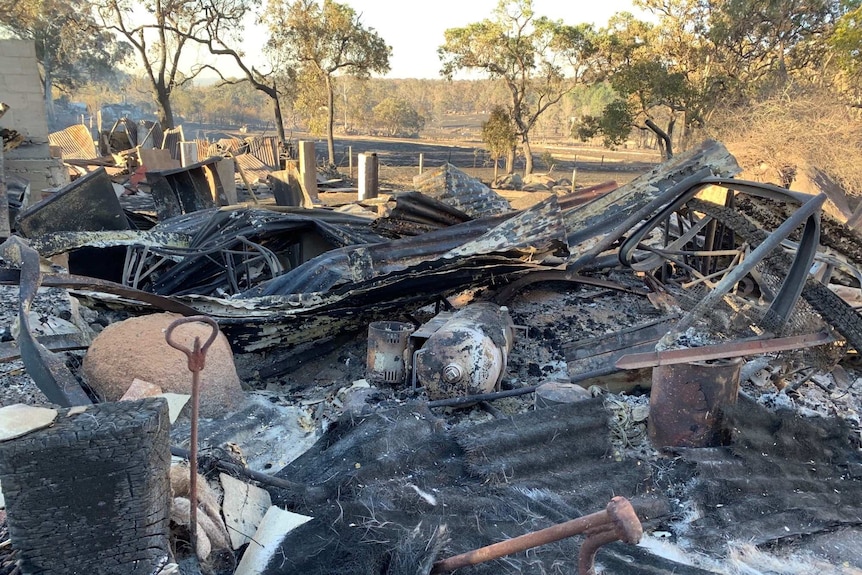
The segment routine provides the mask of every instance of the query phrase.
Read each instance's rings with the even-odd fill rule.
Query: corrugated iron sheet
[[[221,155],[219,154],[210,154],[210,144],[208,140],[202,139],[197,139],[193,141],[197,144],[197,156],[200,161],[204,160],[208,158],[213,155]]]
[[[268,177],[273,171],[257,158],[250,154],[242,154],[234,157],[237,165],[251,184],[260,183],[266,183]]]
[[[453,207],[473,217],[482,217],[495,215],[512,210],[507,200],[476,179],[468,175],[454,166],[448,163],[439,168],[416,176],[413,181],[415,189]]]
[[[95,143],[89,129],[84,124],[77,124],[62,130],[49,134],[49,143],[53,146],[57,146],[61,147],[63,159],[77,159],[84,160],[93,159],[99,157],[96,151]]]
[[[245,139],[248,146],[248,152],[265,164],[265,165],[273,170],[280,170],[279,149],[278,137],[270,136],[272,137],[250,137]]]
[[[232,155],[237,155],[245,151],[245,144],[243,141],[236,138],[221,138],[211,146],[210,155],[220,155],[225,153],[229,153]],[[213,149],[214,146],[215,152]]]
[[[181,141],[185,141],[182,126],[165,130],[161,147],[170,151],[172,159],[181,160],[180,153],[180,147],[179,145]]]

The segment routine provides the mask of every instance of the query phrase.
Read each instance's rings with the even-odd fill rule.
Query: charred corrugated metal
[[[224,192],[215,164],[221,159],[214,157],[185,167],[146,172],[147,181],[149,185],[159,219],[165,219],[214,207],[216,197],[226,203]]]
[[[161,142],[161,148],[169,150],[172,158],[176,160],[180,160],[180,142],[185,141],[182,125],[177,127],[164,130],[163,134],[163,138]]]
[[[250,154],[246,153],[234,156],[237,166],[246,177],[249,183],[254,184],[266,182],[268,177],[273,170],[267,166],[261,160]]]
[[[252,155],[259,160],[266,166],[272,170],[279,170],[281,166],[280,159],[280,149],[278,137],[272,136],[266,137],[260,136],[246,138],[245,141],[248,147],[248,153]]]
[[[49,134],[49,141],[52,146],[59,146],[62,151],[62,155],[63,159],[74,159],[87,160],[96,158],[98,156],[93,138],[89,128],[82,124],[76,124],[59,131],[55,132]]]
[[[510,210],[511,208],[507,200],[476,179],[468,175],[454,166],[448,163],[437,169],[428,171],[415,177],[413,182],[416,190],[466,213],[472,217],[480,217],[496,215]]]
[[[36,237],[47,233],[79,231],[125,230],[130,228],[114,191],[112,183],[104,168],[98,168],[61,189],[49,197],[19,213],[17,225],[19,231],[26,237]]]
[[[398,237],[419,235],[438,229],[467,222],[472,219],[468,214],[435,199],[417,192],[400,192],[392,195],[391,200],[386,204],[387,214],[374,222],[374,228],[384,234],[391,237]]]

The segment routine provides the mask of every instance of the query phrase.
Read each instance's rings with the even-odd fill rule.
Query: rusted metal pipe
[[[588,536],[581,548],[579,556],[579,575],[594,575],[594,558],[599,547],[610,542],[620,540],[629,544],[635,544],[639,542],[643,532],[641,524],[630,502],[625,497],[617,496],[612,499],[604,510],[543,529],[477,549],[436,562],[432,567],[431,575],[451,572],[460,568],[485,562],[535,547],[552,543],[585,532]]]
[[[176,319],[168,327],[165,334],[165,338],[168,345],[186,354],[188,368],[192,375],[192,395],[190,453],[189,459],[190,469],[190,484],[189,489],[190,511],[190,542],[194,553],[197,554],[197,459],[198,437],[198,416],[200,397],[200,373],[204,367],[208,349],[215,340],[219,333],[219,327],[215,320],[206,316],[193,316]],[[186,347],[171,337],[174,331],[180,325],[195,322],[205,323],[212,328],[212,333],[203,345],[201,345],[199,336],[195,336],[192,350]]]

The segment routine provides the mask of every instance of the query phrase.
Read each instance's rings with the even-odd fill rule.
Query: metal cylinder
[[[707,362],[695,362],[653,367],[648,428],[653,446],[700,447],[715,446],[724,443],[721,410],[737,402],[742,358]]]
[[[431,399],[439,399],[490,392],[496,389],[505,372],[509,352],[512,346],[514,327],[507,308],[484,302],[469,305],[457,312],[437,331],[431,335],[416,358],[416,375],[418,383],[423,386]]]
[[[366,370],[366,379],[371,383],[401,384],[405,382],[407,361],[405,357],[410,335],[414,329],[412,324],[392,321],[380,321],[369,324],[368,336]]]

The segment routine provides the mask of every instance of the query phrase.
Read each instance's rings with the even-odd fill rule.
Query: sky
[[[421,2],[417,0],[339,0],[350,5],[361,17],[361,21],[365,26],[374,28],[392,48],[391,69],[386,78],[439,78],[440,63],[436,49],[444,42],[444,31],[448,28],[460,27],[491,17],[498,0],[429,0]],[[567,24],[592,23],[598,27],[606,25],[609,17],[618,12],[627,11],[638,13],[630,0],[534,0],[533,4],[536,15],[562,20]],[[248,55],[252,55],[260,49],[253,46],[253,38],[261,39],[262,34],[250,34],[246,37],[251,41],[245,48]],[[200,52],[195,57],[205,61],[211,60],[211,56]],[[226,73],[237,74],[226,69]]]

